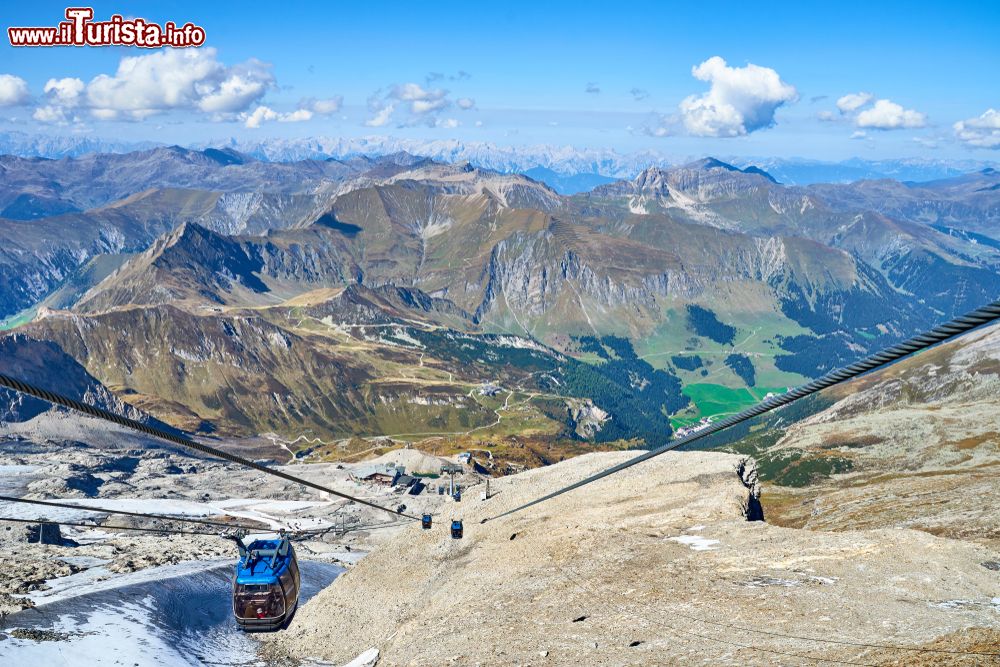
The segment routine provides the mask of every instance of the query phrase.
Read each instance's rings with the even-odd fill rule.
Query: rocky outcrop
[[[995,483],[1000,465],[1000,414],[996,409],[996,398],[1000,385],[1000,328],[995,325],[971,333],[824,393],[820,411],[790,426],[769,433],[761,429],[754,436],[776,443],[758,455],[770,473],[763,500],[768,520],[785,525],[840,530],[878,525],[915,528],[935,534],[1000,546],[1000,491]]]
[[[805,311],[791,315],[806,324],[807,315],[822,318],[831,316],[821,305],[822,301],[860,303],[868,299],[882,304],[881,321],[903,323],[908,306],[883,279],[869,280],[872,269],[861,265],[847,253],[801,239],[776,237],[760,238],[731,235],[714,240],[715,245],[705,247],[695,236],[684,240],[689,251],[677,253],[622,240],[591,245],[587,229],[557,222],[537,234],[516,233],[496,244],[477,279],[466,282],[462,296],[450,291],[450,296],[473,306],[477,322],[509,311],[525,327],[541,319],[551,320],[554,313],[581,331],[649,330],[666,302],[710,300],[718,293],[770,291],[776,311],[800,295],[810,295],[798,305]]]
[[[148,408],[191,428],[207,419],[242,433],[282,432],[311,427],[325,433],[342,431],[369,418],[361,388],[370,376],[364,368],[255,315],[199,316],[168,306],[119,310],[92,316],[57,313],[32,323],[27,329],[33,335],[54,342],[95,375],[129,395],[134,393],[148,402]],[[50,364],[55,373],[66,364]]]
[[[787,529],[745,520],[746,483],[753,485],[750,464],[742,466],[747,482],[734,474],[743,458],[704,452],[670,453],[502,519],[498,514],[628,459],[632,453],[589,454],[527,473],[491,480],[489,501],[446,505],[431,531],[415,526],[389,539],[299,610],[286,631],[264,638],[268,657],[317,658],[341,665],[374,646],[385,663],[414,665],[471,664],[623,665],[675,663],[773,665],[775,651],[848,662],[869,662],[862,647],[797,639],[818,636],[817,623],[837,627],[841,637],[871,643],[918,646],[950,633],[991,626],[996,613],[989,601],[995,594],[995,572],[979,565],[991,550],[910,530],[876,530],[836,533]],[[451,540],[446,529],[451,518],[464,520],[464,538]],[[947,600],[976,601],[958,613],[946,605]],[[781,609],[780,618],[762,622],[761,609]],[[479,489],[471,486],[465,496],[475,498]],[[829,621],[817,621],[817,607]]]
[[[58,345],[48,341],[36,340],[21,332],[0,337],[0,372],[30,384],[54,391],[68,397],[144,423],[157,423],[146,414],[130,405],[110,391],[90,374],[74,359],[61,350]],[[47,402],[6,389],[0,389],[0,422],[18,422],[27,421],[53,407]]]
[[[569,416],[569,426],[578,437],[589,440],[594,438],[602,429],[605,423],[611,416],[588,399],[582,400],[572,400],[567,402],[567,408]]]
[[[747,490],[747,497],[742,509],[747,521],[764,521],[765,517],[760,499],[761,491],[757,463],[752,457],[746,457],[739,461],[736,468],[736,472],[741,482]]]
[[[193,304],[219,305],[274,300],[268,297],[272,284],[293,284],[303,291],[322,286],[332,286],[360,280],[360,270],[340,243],[340,235],[326,228],[313,228],[266,237],[228,237],[194,224],[183,224],[156,240],[147,251],[131,259],[117,271],[81,297],[75,308],[84,312],[96,312],[129,305],[159,305],[183,301]]]

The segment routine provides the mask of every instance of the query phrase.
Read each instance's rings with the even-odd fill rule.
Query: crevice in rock
[[[757,464],[753,457],[744,457],[737,466],[736,472],[742,484],[748,491],[746,500],[741,503],[744,517],[748,521],[765,521],[763,508],[760,502],[760,488]]]

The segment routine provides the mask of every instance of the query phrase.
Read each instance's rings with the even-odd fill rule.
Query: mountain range
[[[484,142],[465,142],[457,140],[417,140],[383,136],[355,138],[331,137],[245,139],[225,138],[188,146],[195,149],[230,149],[262,161],[285,162],[383,156],[404,153],[449,163],[469,162],[477,167],[507,173],[521,173],[546,183],[562,194],[577,194],[614,179],[633,178],[649,166],[674,167],[694,161],[696,157],[672,156],[656,150],[623,153],[609,149],[594,149],[547,145],[505,146]],[[785,184],[848,183],[861,180],[888,179],[917,182],[950,178],[989,167],[1000,168],[1000,162],[964,159],[911,158],[870,160],[856,157],[840,161],[825,161],[795,157],[787,158],[733,156],[724,160],[740,167],[757,166]],[[9,131],[0,133],[0,154],[55,159],[81,156],[92,153],[126,153],[164,146],[153,142],[128,142],[77,136],[39,135]]]
[[[916,184],[885,180],[792,187],[757,165],[736,166],[710,157],[675,167],[648,167],[637,174],[567,196],[528,176],[405,154],[268,162],[227,147],[200,150],[169,147],[55,160],[3,156],[0,186],[0,313],[17,334],[52,343],[122,400],[182,429],[241,434],[274,432],[290,439],[447,433],[494,437],[498,431],[535,437],[662,441],[674,428],[725,413],[995,298],[1000,291],[1000,173],[988,168],[953,178]]]

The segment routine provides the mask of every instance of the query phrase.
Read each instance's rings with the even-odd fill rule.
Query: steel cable
[[[686,445],[827,388],[846,381],[993,321],[1000,319],[1000,300],[939,325],[927,332],[917,335],[842,368],[836,369],[817,379],[779,395],[773,396],[741,412],[714,423],[702,430],[674,440],[619,464],[512,509],[482,520],[483,523],[504,517],[534,506],[670,451]]]
[[[164,534],[193,535],[218,536],[218,533],[199,531],[184,531],[175,529],[163,528],[112,526],[55,520],[41,519],[31,519],[7,517],[0,517],[0,522],[12,522],[30,524],[43,524],[68,526],[102,530],[124,530],[144,532],[152,532]]]
[[[240,456],[143,423],[35,386],[0,373],[0,386],[70,409],[116,424],[177,445],[191,449],[301,485],[370,507],[381,511],[419,521],[420,517],[379,505],[281,471]]]
[[[171,521],[204,525],[232,529],[240,529],[258,531],[267,528],[259,527],[253,527],[245,524],[231,523],[186,517],[179,517],[112,509],[101,507],[77,505],[68,503],[21,498],[0,495],[0,501],[20,503],[92,512],[105,513],[111,515],[119,515],[158,520]]]

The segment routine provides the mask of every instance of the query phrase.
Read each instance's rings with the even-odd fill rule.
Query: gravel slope
[[[461,504],[449,504],[431,532],[414,526],[390,539],[300,610],[287,632],[265,638],[265,654],[273,658],[318,658],[342,665],[373,646],[381,652],[380,665],[738,665],[797,665],[812,662],[797,655],[874,664],[912,664],[920,654],[803,641],[760,632],[914,646],[941,639],[952,649],[999,642],[1000,600],[997,573],[981,565],[994,558],[988,548],[910,530],[817,532],[778,527],[743,519],[749,491],[736,472],[742,458],[713,452],[669,454],[515,516],[481,525],[479,520],[628,457],[625,453],[593,454],[493,482],[496,497],[481,503],[474,487]],[[453,516],[465,518],[465,540],[449,539],[446,524]],[[947,654],[948,664],[980,664]],[[987,628],[973,635],[968,628]]]

